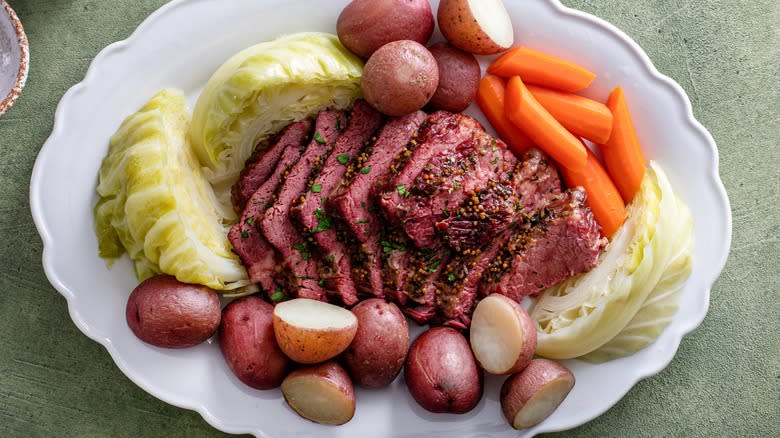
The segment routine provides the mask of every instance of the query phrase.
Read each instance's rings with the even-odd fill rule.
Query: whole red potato
[[[474,408],[481,399],[483,391],[483,375],[476,362],[468,342],[462,334],[456,330],[448,327],[435,327],[421,334],[413,343],[406,360],[404,374],[408,389],[415,400],[426,410],[437,413],[465,413]]]
[[[215,291],[205,286],[182,283],[171,275],[158,275],[143,281],[130,294],[126,307],[126,320],[129,327],[138,338],[145,342],[155,346],[167,348],[184,348],[200,344],[212,336],[218,329],[221,319],[220,299]]]
[[[234,301],[227,305],[223,311],[222,321],[219,331],[219,342],[221,351],[229,368],[242,382],[255,389],[271,389],[279,386],[287,374],[291,362],[283,353],[277,343],[273,328],[273,306],[257,296],[247,296]]]
[[[432,11],[428,0],[353,0],[345,8],[338,17],[337,24],[337,34],[342,44],[350,51],[363,58],[367,58],[382,46],[392,41],[405,40],[412,40],[424,45],[431,36],[434,29],[434,20]]]

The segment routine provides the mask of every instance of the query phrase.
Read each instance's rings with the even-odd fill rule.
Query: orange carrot
[[[505,83],[502,78],[492,75],[487,75],[480,81],[476,98],[477,103],[483,113],[500,137],[510,148],[515,154],[520,155],[528,149],[533,146],[533,142],[517,127],[507,119],[504,110]]]
[[[610,239],[625,221],[626,213],[625,205],[617,189],[607,173],[593,153],[588,149],[587,165],[583,171],[577,172],[564,168],[560,169],[566,183],[571,188],[579,186],[584,188],[587,194],[587,202],[593,212],[594,217],[601,227],[603,235]]]
[[[529,91],[549,113],[574,135],[586,138],[596,143],[604,143],[609,139],[612,128],[612,114],[605,104],[574,94],[550,89],[533,85],[526,85]]]
[[[527,83],[536,84],[563,91],[576,92],[585,88],[595,79],[596,75],[583,67],[572,62],[525,47],[517,47],[510,50],[493,62],[487,69],[488,73],[508,78],[517,74]]]
[[[600,150],[604,160],[607,170],[620,193],[625,203],[630,203],[640,186],[646,169],[646,162],[637,138],[626,100],[622,88],[619,86],[613,90],[608,99],[607,106],[613,114],[613,122],[612,133],[608,141],[600,145]]]
[[[583,171],[587,160],[587,153],[583,143],[562,126],[530,93],[519,76],[513,76],[508,82],[505,92],[505,112],[507,117],[513,124],[521,129],[531,140],[561,165],[575,171]]]

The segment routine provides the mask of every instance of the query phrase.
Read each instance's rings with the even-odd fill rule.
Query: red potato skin
[[[377,298],[373,298],[361,302],[351,309],[358,320],[358,328],[355,336],[350,346],[342,355],[342,361],[349,374],[357,385],[368,388],[379,388],[389,385],[400,372],[407,355],[410,343],[408,325],[405,317],[396,305]]]
[[[404,373],[407,386],[413,398],[426,410],[436,413],[465,413],[473,409],[481,399],[483,392],[483,373],[478,366],[465,337],[455,329],[447,327],[434,327],[421,334],[414,342],[407,357]]]
[[[432,97],[438,85],[439,73],[435,58],[425,47],[414,41],[403,40],[391,42],[383,46],[374,53],[365,65],[361,83],[365,100],[380,112],[390,116],[402,116],[423,108]]]
[[[473,102],[476,97],[481,77],[481,68],[476,58],[471,54],[446,43],[441,42],[430,46],[429,50],[436,60],[439,71],[439,79],[438,86],[428,105],[433,110],[444,110],[452,112],[462,112]]]
[[[236,300],[227,305],[223,311],[222,321],[219,332],[219,341],[220,349],[229,368],[244,384],[256,389],[264,390],[278,387],[285,377],[290,367],[291,362],[282,352],[275,339],[272,322],[273,306],[257,296],[248,296]]]
[[[353,0],[342,11],[338,18],[336,26],[338,36],[341,42],[348,50],[365,59],[369,57],[378,49],[389,42],[401,40],[412,40],[424,45],[428,41],[434,31],[434,20],[432,11],[428,0]]]
[[[574,375],[563,365],[553,360],[538,358],[531,361],[521,372],[511,375],[502,385],[500,396],[502,411],[509,424],[514,426],[514,418],[522,407],[543,387],[559,379],[570,379],[571,385],[564,395],[564,399],[575,383]],[[532,424],[525,427],[532,427]]]
[[[130,294],[126,307],[126,320],[129,327],[139,339],[154,346],[166,348],[186,348],[202,343],[214,335],[220,325],[221,317],[219,297],[215,291],[205,286],[188,284],[180,282],[174,277],[169,275],[158,275],[143,281]]]

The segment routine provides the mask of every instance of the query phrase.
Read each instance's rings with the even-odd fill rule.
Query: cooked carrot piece
[[[531,94],[519,76],[513,76],[508,82],[505,92],[505,112],[508,119],[519,128],[537,145],[561,165],[575,171],[582,171],[585,167],[587,156],[586,149],[582,142],[562,126]]]
[[[519,75],[525,83],[540,85],[567,92],[576,92],[585,88],[595,79],[596,75],[583,67],[569,61],[525,47],[517,47],[510,50],[493,62],[487,69],[488,73],[507,78],[512,76]]]
[[[583,137],[596,143],[604,143],[609,139],[612,129],[613,119],[612,114],[606,105],[591,99],[571,93],[563,92],[529,84],[527,88],[545,109],[568,130],[576,136]]]
[[[615,185],[619,191],[625,203],[629,203],[638,191],[646,169],[646,161],[637,138],[626,100],[622,88],[619,86],[613,90],[608,99],[607,106],[613,114],[612,134],[606,142],[600,145],[600,150],[607,169]]]
[[[505,101],[505,82],[502,78],[492,75],[487,75],[480,80],[476,99],[477,103],[483,113],[500,137],[510,148],[515,154],[520,155],[528,149],[533,146],[533,142],[517,127],[507,119],[504,111]]]
[[[587,156],[587,163],[585,169],[579,172],[564,168],[560,169],[566,183],[571,188],[579,186],[584,188],[587,194],[587,202],[593,212],[594,217],[601,227],[602,234],[610,239],[624,222],[626,217],[625,204],[613,182],[594,154],[588,149]]]

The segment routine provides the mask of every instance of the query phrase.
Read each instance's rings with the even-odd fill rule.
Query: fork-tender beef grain
[[[290,212],[293,205],[305,190],[310,189],[307,185],[312,174],[318,172],[340,134],[339,129],[344,123],[344,115],[341,111],[325,110],[317,115],[313,137],[303,155],[290,170],[277,195],[276,201],[266,212],[261,223],[261,228],[266,238],[280,253],[284,262],[284,276],[288,290],[296,296],[321,300],[326,300],[325,291],[320,285],[318,261],[311,242],[298,231],[291,221]]]
[[[429,116],[419,134],[411,156],[397,175],[388,190],[381,195],[380,203],[386,215],[394,223],[402,227],[418,248],[430,247],[436,239],[436,224],[446,219],[462,207],[467,208],[471,202],[474,209],[478,209],[476,193],[486,190],[490,181],[500,181],[513,169],[517,160],[504,144],[486,133],[479,122],[469,116],[439,111]]]
[[[381,115],[364,101],[360,100],[355,103],[350,120],[346,129],[337,140],[319,175],[312,179],[310,190],[302,195],[303,201],[291,211],[302,226],[305,234],[312,235],[321,255],[321,268],[318,276],[323,280],[326,289],[335,291],[343,304],[352,307],[358,300],[357,291],[352,276],[351,262],[348,248],[339,236],[331,218],[325,207],[329,194],[339,183],[346,172],[348,166],[356,157],[380,125]]]
[[[251,281],[260,285],[266,293],[270,293],[275,288],[274,279],[279,262],[277,253],[273,246],[267,241],[259,226],[268,207],[272,205],[275,200],[275,195],[284,178],[288,175],[288,171],[299,159],[304,149],[305,145],[302,138],[302,143],[286,145],[271,175],[249,198],[238,222],[232,226],[228,234],[228,238],[232,245],[234,250],[247,268]]]
[[[231,198],[236,211],[243,211],[247,201],[258,188],[271,176],[283,152],[287,147],[305,144],[311,134],[312,124],[311,120],[303,120],[289,125],[270,148],[258,148],[242,171],[238,181],[232,188]]]

